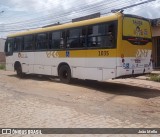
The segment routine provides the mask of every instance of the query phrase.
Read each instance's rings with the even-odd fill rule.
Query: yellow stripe
[[[46,52],[46,56],[49,58],[68,58],[66,57],[71,58],[95,58],[93,57],[98,58],[107,58],[116,57],[116,49],[92,49],[88,50],[72,50],[68,51],[70,50],[66,51],[50,51]]]

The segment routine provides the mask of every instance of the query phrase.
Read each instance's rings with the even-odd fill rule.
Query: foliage
[[[5,70],[5,65],[4,64],[0,64],[0,70]]]
[[[160,75],[158,74],[150,74],[149,76],[149,80],[157,82],[160,82]]]

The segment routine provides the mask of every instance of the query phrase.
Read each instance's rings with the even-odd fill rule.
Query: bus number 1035
[[[109,51],[98,51],[100,57],[101,56],[109,56]]]

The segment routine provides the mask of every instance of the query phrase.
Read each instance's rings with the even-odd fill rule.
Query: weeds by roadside
[[[5,70],[5,65],[4,64],[0,64],[0,70]]]
[[[148,76],[149,78],[147,80],[158,82],[160,82],[160,74],[149,74]]]

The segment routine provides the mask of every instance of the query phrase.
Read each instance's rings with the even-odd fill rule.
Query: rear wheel
[[[71,71],[68,65],[64,65],[60,67],[59,72],[59,77],[61,81],[62,82],[67,84],[71,82]]]

